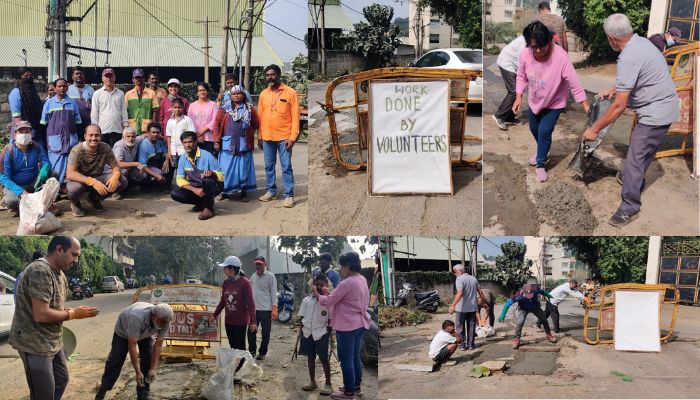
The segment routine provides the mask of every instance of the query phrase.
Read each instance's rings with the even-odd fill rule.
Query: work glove
[[[117,171],[113,172],[110,178],[107,183],[107,188],[110,192],[114,193],[117,189],[119,185],[119,181],[121,176],[121,172]]]
[[[544,291],[543,294],[546,298],[551,299],[554,297],[548,292]]]
[[[74,309],[67,309],[69,318],[68,320],[78,319],[91,318],[97,316],[99,313],[99,311],[96,307],[80,306]]]
[[[85,184],[94,188],[99,194],[103,196],[108,196],[109,192],[106,186],[101,182],[91,177],[87,177]]]
[[[37,180],[34,186],[34,191],[38,191],[41,186],[47,181],[50,175],[51,170],[51,166],[48,164],[44,164],[40,170],[38,175]]]
[[[271,316],[272,320],[276,320],[278,317],[278,307],[275,305],[273,305],[272,308]]]

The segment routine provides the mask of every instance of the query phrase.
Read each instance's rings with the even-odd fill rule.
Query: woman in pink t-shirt
[[[216,157],[217,149],[213,140],[213,131],[214,123],[218,109],[216,102],[209,99],[209,95],[210,89],[207,83],[202,82],[197,85],[197,100],[189,105],[188,115],[193,122],[197,135],[199,147],[211,153]]]
[[[528,89],[529,126],[538,146],[536,152],[529,160],[529,164],[536,167],[536,174],[539,182],[544,182],[548,179],[545,167],[552,141],[552,134],[559,116],[566,107],[569,90],[577,103],[581,103],[586,113],[590,108],[585,91],[580,82],[566,51],[552,42],[553,35],[545,25],[537,20],[524,28],[523,35],[526,41],[526,46],[519,55],[516,83],[516,99],[513,106],[513,112],[517,114],[521,106],[523,93]]]
[[[343,254],[339,257],[340,275],[342,280],[331,294],[326,287],[323,294],[319,294],[316,288],[312,286],[312,295],[317,298],[322,306],[332,307],[330,324],[336,331],[338,358],[340,362],[344,385],[342,389],[331,394],[332,399],[354,399],[361,391],[362,376],[361,349],[362,338],[365,332],[370,326],[370,320],[367,310],[369,303],[369,293],[367,281],[361,274],[361,265],[359,255],[353,252]]]

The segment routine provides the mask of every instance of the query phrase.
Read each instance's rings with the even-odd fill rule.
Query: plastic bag
[[[262,376],[263,372],[261,368],[256,364],[254,359],[248,351],[238,350],[226,348],[219,348],[217,355],[217,370],[208,380],[202,389],[201,397],[211,400],[233,400],[234,378],[240,378],[242,383],[248,385],[252,385]],[[240,370],[236,372],[236,369],[242,360],[246,360]]]
[[[22,235],[45,234],[59,229],[63,226],[60,222],[48,209],[55,200],[60,188],[59,182],[54,178],[49,178],[39,191],[22,196],[19,204],[20,220],[16,235]]]
[[[482,338],[484,338],[495,335],[495,331],[492,326],[488,325],[484,325],[486,326],[480,326],[476,328],[476,333],[477,337]]]

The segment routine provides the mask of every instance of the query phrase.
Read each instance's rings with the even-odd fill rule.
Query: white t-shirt
[[[445,331],[441,329],[435,336],[431,341],[430,348],[428,354],[429,358],[434,359],[438,355],[442,348],[449,344],[455,343],[457,338]]]
[[[311,334],[314,340],[318,340],[328,332],[327,329],[330,319],[330,312],[326,307],[319,304],[317,299],[312,296],[308,296],[302,300],[298,316],[302,316],[302,332],[307,339]]]
[[[497,65],[502,68],[513,73],[517,73],[517,70],[519,54],[526,45],[526,41],[522,35],[520,35],[501,50],[497,59]]]
[[[580,300],[584,298],[583,294],[570,288],[570,283],[566,282],[553,289],[550,293],[552,297],[549,301],[551,304],[557,306],[564,301],[568,294],[569,295],[575,297]]]
[[[183,132],[188,131],[196,132],[193,121],[187,116],[183,115],[179,121],[174,117],[170,118],[167,123],[166,130],[166,136],[171,137],[171,145],[169,150],[171,155],[181,155],[185,153],[185,150],[180,140],[180,136]]]

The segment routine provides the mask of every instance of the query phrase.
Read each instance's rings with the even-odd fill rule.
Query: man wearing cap
[[[146,132],[146,128],[151,121],[157,121],[159,105],[159,102],[154,91],[146,87],[144,81],[144,73],[142,69],[138,68],[132,72],[132,82],[136,86],[125,94],[125,102],[127,107],[128,119],[129,124],[136,131],[137,135],[141,135],[142,133]]]
[[[90,112],[90,117],[91,123],[99,126],[102,133],[102,141],[113,147],[116,142],[121,139],[122,130],[129,125],[127,109],[127,105],[124,100],[125,96],[124,92],[115,87],[116,76],[113,69],[107,68],[102,71],[102,77],[103,87],[94,92],[92,99],[92,104]]]
[[[560,285],[553,289],[550,293],[552,297],[547,300],[544,314],[545,320],[551,316],[553,325],[554,333],[560,333],[558,305],[564,301],[568,295],[576,298],[582,302],[587,303],[588,299],[580,292],[576,290],[579,286],[577,280],[573,279]],[[535,325],[539,328],[543,327],[542,324],[538,321]]]
[[[159,114],[159,121],[162,126],[166,126],[173,114],[172,107],[172,101],[179,98],[182,103],[183,103],[184,115],[187,115],[189,108],[189,101],[183,96],[179,95],[181,82],[175,78],[171,78],[167,84],[168,96],[160,103]]]
[[[621,203],[609,220],[609,224],[620,228],[638,218],[641,208],[641,195],[645,182],[645,174],[656,154],[671,124],[679,119],[679,102],[675,86],[664,58],[649,40],[634,33],[628,17],[623,14],[611,14],[606,19],[603,27],[612,50],[620,52],[617,62],[616,86],[598,94],[604,98],[614,97],[611,105],[603,115],[584,131],[583,139],[591,141],[596,139],[600,130],[617,120],[628,107],[637,114],[637,123],[631,135],[621,178],[618,173],[618,182],[622,182]]]
[[[78,132],[78,137],[79,141],[83,141],[85,128],[90,123],[91,117],[91,103],[95,90],[89,85],[85,85],[85,75],[82,66],[76,66],[73,70],[72,77],[73,83],[68,88],[67,95],[75,101],[78,107],[82,122],[81,124],[77,126]]]
[[[245,350],[246,336],[247,329],[253,332],[257,330],[255,306],[251,285],[247,278],[240,275],[242,263],[239,258],[235,256],[228,256],[223,262],[218,264],[222,269],[227,278],[223,283],[221,299],[214,313],[216,319],[224,309],[225,311],[225,328],[231,349]]]
[[[18,216],[19,210],[19,202],[21,196],[39,189],[51,175],[51,167],[44,149],[32,140],[32,132],[31,125],[26,121],[19,121],[15,126],[15,143],[8,144],[1,154],[0,161],[0,183],[3,187],[3,201],[12,216]]]
[[[144,400],[149,398],[150,384],[155,380],[164,339],[170,328],[171,323],[176,319],[170,304],[162,303],[155,305],[144,302],[136,302],[121,311],[116,322],[112,339],[110,352],[106,361],[103,375],[95,400],[103,400],[107,391],[111,390],[119,377],[127,354],[135,371],[137,399]],[[155,334],[156,340],[152,339]]]
[[[673,27],[663,34],[654,34],[648,38],[662,53],[666,50],[672,47],[679,45],[682,34],[679,28]]]
[[[96,211],[101,212],[105,210],[101,202],[105,198],[115,193],[119,193],[127,188],[127,178],[121,175],[121,170],[112,150],[106,143],[101,142],[101,135],[99,127],[91,124],[86,128],[85,141],[74,147],[69,156],[66,176],[68,196],[71,202],[71,208],[74,216],[81,217],[85,215],[80,199],[83,192],[88,191],[88,201]]]
[[[262,325],[262,337],[259,354],[257,356],[257,360],[263,360],[267,354],[270,336],[271,326],[272,320],[277,318],[278,309],[276,303],[277,283],[274,274],[266,270],[266,261],[264,256],[257,256],[255,259],[255,266],[256,272],[252,275],[250,279],[254,295],[256,320],[258,326]],[[251,355],[255,355],[257,350],[257,331],[248,331],[248,345]]]
[[[64,321],[95,317],[100,313],[96,307],[78,306],[71,308],[65,307],[67,281],[64,272],[77,264],[81,251],[81,244],[76,238],[68,236],[54,236],[49,242],[46,255],[30,263],[26,268],[16,286],[16,306],[9,336],[9,344],[18,351],[23,364],[31,399],[60,400],[67,386],[69,379],[69,370],[67,364],[62,333],[62,325]],[[2,379],[9,384],[9,377]],[[5,394],[6,398],[15,397]]]
[[[264,202],[274,200],[277,192],[275,167],[278,153],[280,161],[284,186],[284,207],[289,208],[294,207],[294,178],[292,166],[292,149],[300,134],[300,119],[298,95],[295,90],[281,82],[281,70],[279,66],[273,64],[266,67],[264,73],[269,86],[260,93],[258,104],[258,113],[260,122],[258,146],[264,152],[267,192],[258,199]]]

